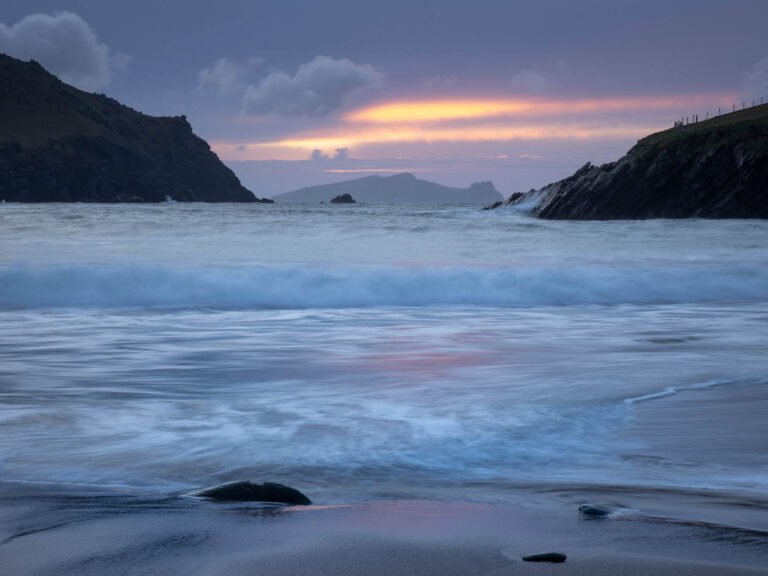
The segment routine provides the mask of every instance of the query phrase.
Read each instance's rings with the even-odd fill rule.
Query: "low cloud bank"
[[[341,107],[350,94],[361,89],[379,84],[382,78],[381,72],[374,67],[366,64],[356,64],[348,59],[336,59],[326,56],[318,56],[311,61],[301,65],[293,76],[280,72],[271,73],[257,84],[248,86],[243,98],[245,112],[256,115],[275,114],[286,116],[299,116],[322,117]]]

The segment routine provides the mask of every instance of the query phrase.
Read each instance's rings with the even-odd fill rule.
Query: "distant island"
[[[351,195],[347,193],[337,196],[330,200],[330,203],[335,204],[353,204],[357,203]]]
[[[185,117],[152,117],[136,111],[106,96],[84,92],[62,82],[34,61],[24,62],[0,53],[0,108],[2,115],[0,126],[0,201],[17,202],[96,202],[100,203],[177,201],[182,202],[271,202],[273,200],[256,198],[219,159],[204,140],[195,135]]]
[[[532,205],[534,214],[540,218],[588,220],[669,218],[768,218],[768,103],[691,124],[681,125],[651,135],[641,140],[620,160],[599,166],[588,163],[568,178],[526,193],[515,193],[504,202],[498,202],[488,208],[523,204]]]
[[[281,203],[313,203],[328,202],[338,196],[349,194],[358,202],[385,204],[482,204],[497,201],[503,198],[490,181],[472,184],[469,188],[453,188],[417,178],[408,172],[385,177],[377,175],[331,184],[312,186],[274,196],[275,201]]]

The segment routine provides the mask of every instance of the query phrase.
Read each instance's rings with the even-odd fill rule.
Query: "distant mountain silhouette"
[[[205,141],[195,135],[185,117],[152,117],[138,112],[108,97],[84,92],[62,82],[35,62],[23,62],[0,53],[0,201],[31,202],[160,202],[170,199],[177,201],[234,202],[272,201],[257,199],[217,157]]]
[[[384,204],[480,204],[497,201],[503,198],[490,181],[472,184],[469,188],[454,188],[419,179],[409,173],[403,173],[386,177],[377,175],[331,184],[312,186],[274,196],[275,201],[281,203],[314,203],[327,202],[338,196],[349,194],[358,202]]]

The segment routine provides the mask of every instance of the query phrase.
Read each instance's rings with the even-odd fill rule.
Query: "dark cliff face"
[[[166,200],[217,202],[260,202],[216,156],[205,141],[195,135],[185,117],[167,118],[146,116],[103,95],[85,93],[61,82],[34,62],[23,62],[0,54],[0,201],[31,202],[162,202]]]
[[[618,161],[600,166],[586,165],[569,178],[509,200],[513,203],[539,198],[534,213],[539,217],[553,219],[636,219],[659,218],[768,218],[768,104],[684,127],[654,134],[642,140]]]

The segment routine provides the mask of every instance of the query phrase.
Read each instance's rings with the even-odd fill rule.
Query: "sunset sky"
[[[327,0],[323,2],[282,2],[180,0],[117,2],[98,0],[4,0],[0,9],[0,51],[25,59],[36,59],[62,79],[87,90],[103,92],[148,114],[187,116],[194,128],[258,196],[269,196],[307,185],[343,180],[362,175],[406,171],[447,185],[466,186],[477,180],[492,180],[504,196],[564,177],[585,162],[601,163],[618,158],[643,135],[668,127],[679,117],[708,114],[768,98],[768,3],[763,0],[633,1],[558,0],[461,2],[401,0],[378,2]]]

